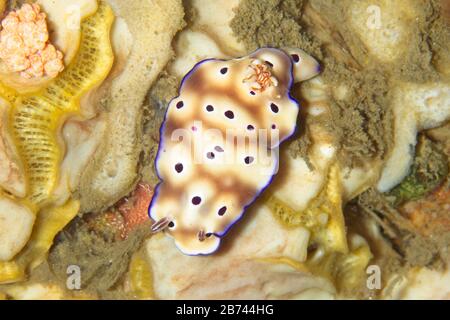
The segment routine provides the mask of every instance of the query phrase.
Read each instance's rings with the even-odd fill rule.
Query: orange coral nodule
[[[49,35],[46,20],[46,14],[42,12],[39,5],[35,4],[25,4],[19,9],[11,12],[5,17],[1,23],[2,29],[0,33],[0,57],[11,72],[20,72],[21,76],[28,79],[46,76],[53,78],[57,76],[64,68],[63,59],[63,54],[54,47],[49,41]]]
[[[153,195],[153,188],[149,185],[140,181],[136,188],[130,196],[124,199],[124,201],[119,205],[118,210],[121,214],[124,219],[124,229],[121,235],[123,239],[126,238],[130,232],[140,225],[150,220],[148,214],[148,208],[152,199]]]

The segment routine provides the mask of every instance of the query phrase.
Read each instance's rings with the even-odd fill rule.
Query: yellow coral
[[[5,262],[0,262],[0,283],[14,282],[23,279],[27,271],[39,265],[45,258],[47,253],[53,242],[54,237],[62,229],[77,215],[79,208],[79,201],[72,200],[63,206],[59,207],[54,207],[42,210],[37,217],[37,220],[34,226],[32,235],[27,245],[17,257],[13,261]]]
[[[17,262],[13,261],[9,262],[0,262],[0,284],[2,284],[19,281],[19,280],[23,280],[25,276],[24,272],[24,268],[21,267]]]
[[[360,289],[365,277],[365,270],[372,256],[369,246],[361,239],[354,235],[350,239],[350,250],[348,245],[344,218],[342,208],[343,189],[341,183],[339,164],[333,164],[330,169],[325,187],[304,211],[295,211],[274,196],[269,196],[266,203],[280,222],[289,228],[300,227],[305,227],[312,232],[311,242],[316,249],[315,254],[311,254],[304,263],[284,257],[265,259],[264,262],[286,264],[298,270],[327,278],[334,283],[339,290],[344,293],[353,292]]]
[[[340,293],[344,295],[355,296],[365,290],[366,269],[373,256],[367,243],[359,235],[353,235],[349,238],[351,243],[349,252],[345,254],[337,252],[318,252],[305,262],[305,266],[312,273],[327,278],[334,283]]]
[[[29,185],[29,198],[33,203],[40,204],[49,199],[57,180],[57,173],[61,158],[61,149],[58,144],[57,137],[57,130],[61,124],[62,116],[68,113],[74,113],[79,111],[79,101],[84,94],[106,78],[112,66],[113,60],[113,54],[110,42],[110,30],[114,17],[113,13],[110,7],[102,3],[95,14],[83,22],[81,31],[82,35],[81,43],[77,57],[67,69],[47,87],[38,93],[18,96],[13,101],[14,107],[10,116],[11,129],[26,169]]]
[[[81,43],[76,57],[63,73],[53,80],[45,88],[33,93],[21,94],[0,83],[0,95],[11,103],[13,107],[10,113],[10,129],[22,161],[28,183],[27,198],[19,201],[29,206],[33,211],[38,213],[31,237],[27,245],[16,257],[13,261],[5,262],[0,262],[0,283],[4,283],[16,281],[23,279],[27,272],[38,265],[44,259],[57,233],[69,223],[78,212],[79,202],[72,200],[62,207],[51,206],[52,193],[57,181],[62,152],[58,142],[57,132],[66,114],[79,112],[80,100],[84,94],[104,80],[111,70],[114,57],[110,41],[110,32],[114,17],[112,10],[105,2],[101,2],[96,13],[82,22],[81,30]]]
[[[328,251],[342,252],[347,253],[348,247],[346,238],[345,225],[342,209],[342,188],[339,167],[336,163],[330,169],[327,182],[324,188],[316,198],[311,202],[306,210],[302,211],[296,211],[271,194],[265,203],[271,210],[279,221],[287,227],[295,227],[302,226],[308,228],[312,233],[312,240],[326,247]]]
[[[84,94],[106,78],[112,66],[114,56],[111,47],[109,34],[114,17],[112,10],[103,2],[94,16],[84,21],[81,28],[82,38],[78,54],[74,62],[56,79],[45,88],[36,93],[20,95],[12,89],[4,85],[0,85],[0,94],[7,100],[11,102],[14,107],[10,115],[11,131],[14,136],[25,165],[30,185],[29,198],[36,204],[48,199],[56,182],[58,165],[61,157],[56,135],[57,130],[61,124],[61,115],[78,112],[80,99]]]
[[[154,299],[152,272],[151,268],[147,260],[143,257],[142,253],[138,252],[133,255],[130,265],[129,277],[130,281],[131,289],[133,293],[137,298],[142,299]]]

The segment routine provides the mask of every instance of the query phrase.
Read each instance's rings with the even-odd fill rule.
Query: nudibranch
[[[319,65],[316,60],[300,49],[286,49],[262,48],[245,57],[229,60],[210,59],[199,62],[183,79],[178,96],[170,102],[161,129],[160,143],[155,165],[160,180],[149,208],[149,215],[155,221],[152,227],[153,232],[164,230],[174,238],[176,246],[186,255],[206,255],[217,251],[222,238],[270,183],[277,171],[279,146],[295,132],[300,105],[291,97],[290,92],[293,83],[310,79],[319,73]]]

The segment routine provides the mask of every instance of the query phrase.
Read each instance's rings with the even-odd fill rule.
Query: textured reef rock
[[[106,209],[128,194],[134,187],[138,179],[140,155],[142,149],[141,126],[143,114],[143,106],[148,90],[169,61],[173,56],[171,45],[172,40],[177,31],[183,27],[184,23],[183,19],[184,11],[180,0],[160,0],[156,1],[138,0],[108,0],[116,15],[116,22],[112,31],[112,42],[116,56],[116,63],[114,69],[104,85],[107,90],[100,102],[100,110],[106,119],[106,132],[103,136],[103,141],[92,160],[82,173],[78,190],[80,197],[82,212],[99,211]]]

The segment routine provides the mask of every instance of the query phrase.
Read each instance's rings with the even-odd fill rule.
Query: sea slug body
[[[149,208],[149,215],[155,222],[151,229],[155,232],[165,230],[174,238],[176,246],[184,253],[190,255],[206,255],[217,251],[222,238],[270,183],[277,171],[279,146],[295,132],[299,107],[298,103],[290,96],[292,83],[310,79],[319,73],[319,65],[315,60],[300,49],[286,49],[262,48],[245,57],[229,60],[208,59],[197,64],[183,79],[178,96],[170,102],[161,131],[160,144],[156,161],[156,169],[161,182],[155,189],[155,194]]]

